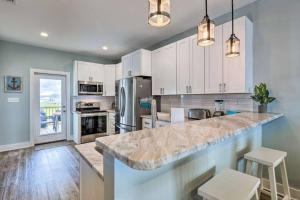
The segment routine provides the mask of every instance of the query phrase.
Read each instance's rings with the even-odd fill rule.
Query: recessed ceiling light
[[[108,47],[107,46],[103,46],[102,49],[106,51],[108,50]]]
[[[48,33],[46,32],[42,32],[41,31],[40,36],[44,37],[48,37]]]

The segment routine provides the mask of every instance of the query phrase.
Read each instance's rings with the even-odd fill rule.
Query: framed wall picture
[[[4,92],[9,93],[22,93],[23,91],[23,82],[22,77],[16,76],[5,76],[4,79]]]

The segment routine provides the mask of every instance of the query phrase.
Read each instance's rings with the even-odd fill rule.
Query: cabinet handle
[[[192,93],[192,86],[189,86],[189,93]]]
[[[222,84],[220,82],[219,87],[219,91],[221,94],[222,90]]]
[[[145,122],[146,125],[150,125],[150,123],[149,122]]]
[[[226,92],[226,83],[223,83],[223,92]]]
[[[186,86],[186,93],[189,93],[189,88],[190,87]]]
[[[163,95],[164,93],[164,87],[163,89]]]

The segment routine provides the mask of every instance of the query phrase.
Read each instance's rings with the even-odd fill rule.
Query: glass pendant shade
[[[226,57],[230,57],[230,58],[239,56],[240,54],[240,40],[234,35],[236,34],[232,34],[228,40],[226,42]]]
[[[167,25],[171,22],[170,13],[170,0],[148,0],[149,2],[149,11],[148,22],[151,26],[158,27],[163,27]]]
[[[198,37],[197,44],[200,46],[209,46],[215,43],[215,37],[214,33],[215,29],[215,25],[213,21],[210,20],[208,16],[205,16],[204,18],[198,26]]]

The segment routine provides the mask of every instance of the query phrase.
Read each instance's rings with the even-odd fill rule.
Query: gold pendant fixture
[[[151,26],[158,27],[163,27],[167,25],[171,22],[170,13],[170,0],[148,0],[149,2],[149,11],[148,22]]]
[[[198,26],[198,37],[197,42],[198,46],[208,46],[213,45],[215,41],[215,37],[214,33],[215,29],[215,25],[213,21],[211,20],[210,19],[207,13],[207,0],[205,0],[205,2],[206,14],[204,18],[200,23]]]
[[[234,33],[234,7],[233,0],[232,1],[232,33],[230,37],[226,42],[226,57],[227,57],[231,58],[236,57],[240,55],[240,40]]]

